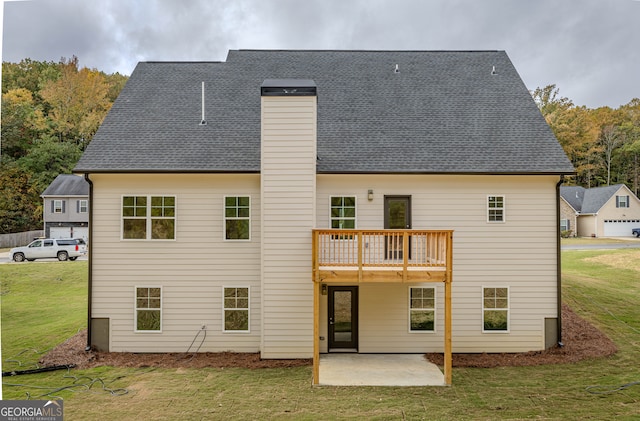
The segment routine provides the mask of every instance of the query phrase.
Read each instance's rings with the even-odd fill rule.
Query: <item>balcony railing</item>
[[[350,230],[316,229],[313,233],[313,262],[316,281],[332,280],[337,282],[353,280],[357,275],[357,281],[415,280],[427,274],[430,278],[432,273],[445,272],[450,264],[452,231],[448,230]],[[389,271],[395,271],[400,279],[389,277]]]

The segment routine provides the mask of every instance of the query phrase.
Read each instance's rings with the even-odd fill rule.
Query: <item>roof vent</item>
[[[261,86],[261,96],[317,96],[317,88],[315,83],[313,80],[303,79],[266,79]]]
[[[492,70],[491,73],[492,75],[496,75],[497,74],[496,67],[494,66],[492,66]]]
[[[400,65],[396,64],[395,65],[394,73],[400,73],[399,66]]]
[[[202,85],[202,87],[201,92],[202,90],[201,97],[201,121],[198,125],[206,125],[207,123],[205,117],[205,83],[203,80]]]

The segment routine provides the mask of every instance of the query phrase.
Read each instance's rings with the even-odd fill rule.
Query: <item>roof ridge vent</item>
[[[497,75],[496,66],[494,66],[496,65],[492,66],[492,69],[491,74],[493,75]]]
[[[201,95],[201,121],[198,125],[206,125],[207,123],[205,117],[205,83],[203,80],[202,84]]]
[[[396,64],[395,65],[394,73],[400,73],[399,66],[400,65]]]

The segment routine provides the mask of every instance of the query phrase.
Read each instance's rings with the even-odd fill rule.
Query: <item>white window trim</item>
[[[251,333],[251,287],[247,285],[223,285],[222,288],[222,333],[240,334],[244,334]],[[228,288],[235,288],[233,289],[242,288],[247,288],[248,300],[247,308],[248,316],[248,330],[225,330],[225,310],[237,310],[237,308],[227,309],[224,302],[225,296],[224,291]]]
[[[358,225],[358,196],[355,194],[335,194],[329,196],[328,208],[328,227],[333,230],[332,225],[333,218],[331,217],[332,201],[333,198],[352,197],[354,198],[355,210],[355,216],[353,217],[354,223],[354,229],[357,229]],[[342,219],[352,219],[350,218],[339,218]],[[349,229],[348,227],[343,229]]]
[[[223,241],[234,242],[250,242],[252,238],[252,217],[253,213],[252,208],[252,198],[250,194],[229,194],[223,196],[222,207],[222,225],[223,223],[222,231],[222,235]],[[245,239],[226,239],[226,222],[228,218],[226,217],[226,199],[229,197],[249,197],[249,218],[229,218],[231,220],[243,220],[248,219],[249,223],[249,238]]]
[[[54,214],[62,214],[63,212],[63,200],[59,199],[55,199],[54,201],[53,199],[53,204]],[[59,203],[59,206],[56,205]]]
[[[570,230],[570,220],[566,218],[561,218],[560,221],[560,230]],[[565,224],[562,223],[565,222]]]
[[[88,211],[88,200],[84,199],[80,199],[79,202],[79,213],[87,213]],[[83,209],[84,207],[84,211]]]
[[[486,217],[487,223],[494,224],[501,224],[506,222],[506,196],[502,194],[491,194],[486,196]],[[501,197],[503,205],[502,208],[489,208],[489,197]],[[498,221],[492,221],[489,216],[492,209],[502,209],[502,220]]]
[[[408,290],[408,332],[412,334],[433,334],[437,332],[437,300],[438,288],[435,286],[410,286]],[[412,288],[429,289],[433,289],[434,295],[434,305],[433,309],[434,313],[434,326],[433,330],[411,330],[411,310],[412,312],[411,303],[411,290]]]
[[[511,312],[511,306],[510,287],[502,285],[482,285],[481,288],[481,321],[482,333],[491,334],[506,334],[510,333],[511,324],[510,320]],[[485,309],[484,304],[484,288],[507,288],[507,309],[498,309],[507,312],[507,330],[484,330],[484,315]],[[489,308],[485,310],[494,310],[494,309]]]
[[[616,195],[616,208],[629,208],[630,203],[630,195]]]
[[[143,194],[133,193],[131,194],[125,194],[121,195],[120,210],[119,208],[121,225],[120,230],[120,240],[128,242],[140,242],[144,241],[163,242],[170,242],[177,241],[178,233],[178,199],[176,194]],[[144,218],[146,221],[146,238],[142,239],[134,239],[124,238],[124,220],[125,218],[122,214],[124,203],[124,197],[147,197],[147,214]],[[155,239],[151,238],[151,220],[155,219],[151,217],[151,197],[174,197],[174,218],[155,218],[156,219],[174,219],[174,239]],[[143,217],[127,217],[130,219],[143,219]]]
[[[133,302],[134,309],[134,315],[133,319],[134,329],[134,333],[155,334],[162,333],[163,329],[163,308],[164,302],[163,291],[163,287],[158,285],[134,285],[134,304]],[[137,306],[137,288],[160,288],[160,309],[159,307],[160,315],[160,330],[137,330],[137,311],[139,310]]]

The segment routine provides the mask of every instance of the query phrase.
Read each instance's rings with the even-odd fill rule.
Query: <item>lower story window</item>
[[[431,287],[426,288],[412,287],[410,289],[409,317],[410,321],[410,331],[422,331],[431,332],[435,331],[435,288]]]
[[[157,332],[161,331],[161,326],[162,298],[161,287],[136,287],[136,291],[135,330],[141,332],[150,331]]]
[[[509,297],[508,288],[504,287],[483,287],[483,332],[504,332],[508,331],[509,325]]]
[[[224,309],[224,323],[223,330],[226,332],[249,332],[249,287],[224,287],[223,307]]]

